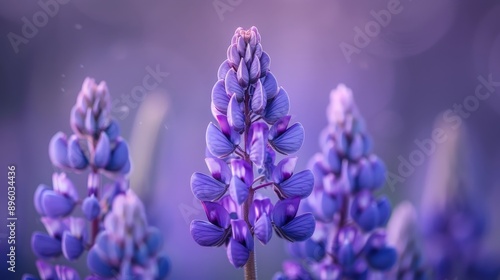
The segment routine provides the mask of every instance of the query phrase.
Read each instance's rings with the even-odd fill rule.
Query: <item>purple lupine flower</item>
[[[447,139],[446,145],[438,145],[430,160],[422,198],[420,213],[421,213],[420,225],[423,235],[423,252],[426,262],[430,269],[433,278],[442,279],[498,279],[500,272],[499,252],[488,251],[489,247],[485,242],[489,221],[487,211],[484,206],[484,191],[477,188],[481,186],[474,182],[471,170],[474,162],[468,159],[465,151],[470,151],[472,147],[466,144],[465,130],[456,130],[444,122],[438,122],[437,127],[446,131]]]
[[[317,220],[315,232],[311,238],[303,242],[294,243],[289,246],[291,254],[297,260],[295,265],[284,266],[284,272],[277,274],[276,279],[364,279],[377,276],[390,269],[395,263],[397,256],[396,250],[387,243],[384,228],[390,217],[391,209],[388,199],[384,197],[376,198],[374,194],[383,185],[385,176],[385,167],[381,160],[371,153],[371,141],[365,128],[364,122],[354,102],[351,90],[340,84],[330,95],[330,103],[327,110],[329,125],[320,135],[320,144],[322,152],[313,156],[310,165],[314,175],[314,189],[303,208],[312,212]],[[298,271],[307,276],[297,276]]]
[[[162,245],[162,237],[158,230],[147,225],[142,204],[128,188],[127,175],[131,167],[127,143],[120,137],[118,124],[110,118],[111,100],[105,81],[98,84],[92,78],[86,78],[71,112],[70,124],[74,134],[68,136],[62,132],[56,133],[49,142],[49,156],[54,166],[64,171],[53,173],[53,189],[43,184],[38,187],[34,196],[34,204],[48,233],[36,232],[32,235],[32,249],[39,259],[52,259],[62,256],[71,261],[79,259],[85,250],[89,250],[88,263],[91,272],[98,275],[91,275],[86,279],[104,279],[108,277],[136,275],[143,279],[164,279],[169,269],[168,259],[159,253]],[[62,280],[81,279],[72,269],[57,265],[53,267],[40,260],[37,265],[41,279],[57,279]],[[80,174],[86,170],[89,171],[87,181],[87,196],[80,200],[76,187],[65,173],[73,172]],[[80,204],[84,217],[75,217],[73,211]],[[103,174],[110,182],[102,188]],[[25,279],[36,279],[32,276],[26,275]]]
[[[212,90],[211,111],[217,123],[209,123],[206,133],[207,155],[206,163],[211,175],[195,172],[191,178],[191,190],[202,203],[209,221],[192,221],[190,230],[195,241],[202,246],[216,246],[227,245],[228,260],[236,267],[245,267],[245,277],[255,277],[255,268],[253,252],[254,235],[263,244],[269,243],[274,229],[278,237],[291,241],[305,240],[311,236],[314,230],[314,219],[312,214],[297,215],[300,199],[308,196],[312,191],[314,180],[311,170],[294,173],[297,157],[285,157],[275,166],[276,152],[285,155],[293,154],[300,149],[304,138],[304,129],[300,123],[290,124],[288,93],[279,85],[270,70],[270,57],[262,48],[260,35],[256,27],[252,27],[248,30],[237,28],[227,51],[227,59],[219,66],[218,79]],[[272,187],[280,200],[274,206],[269,198],[257,195],[257,189]]]

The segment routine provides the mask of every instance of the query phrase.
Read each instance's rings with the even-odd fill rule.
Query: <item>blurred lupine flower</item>
[[[285,155],[297,152],[303,143],[304,129],[300,123],[290,124],[288,93],[280,87],[270,69],[270,59],[268,54],[262,50],[260,33],[254,26],[247,30],[237,28],[227,51],[227,59],[221,65],[218,71],[218,80],[212,90],[212,113],[218,124],[209,123],[206,134],[207,152],[206,162],[211,175],[195,172],[191,178],[191,187],[194,194],[202,203],[209,222],[196,220],[191,223],[191,233],[195,241],[203,246],[227,246],[228,259],[236,267],[245,267],[245,277],[255,277],[255,268],[253,252],[254,235],[263,244],[268,243],[272,236],[273,228],[278,236],[290,241],[303,241],[310,237],[314,230],[314,219],[311,213],[297,215],[300,199],[308,196],[312,191],[314,178],[310,170],[294,173],[297,157],[285,157],[275,166],[276,152]],[[257,189],[272,187],[280,200],[273,206],[269,198],[257,195]]]
[[[398,260],[395,266],[393,267],[388,276],[392,279],[430,279],[428,268],[426,267],[423,259],[421,243],[417,236],[419,231],[417,223],[417,214],[415,209],[411,203],[407,201],[403,201],[395,208],[387,227],[387,234],[388,244],[394,246],[398,253]]]
[[[371,153],[371,142],[365,128],[364,122],[354,102],[351,90],[341,84],[330,94],[330,104],[327,110],[329,125],[321,134],[320,141],[322,152],[315,155],[312,159],[310,165],[315,177],[314,189],[303,208],[313,213],[317,221],[316,228],[313,236],[304,242],[290,244],[291,255],[300,260],[284,267],[284,272],[276,274],[275,279],[362,279],[373,277],[389,270],[396,261],[397,255],[396,250],[387,244],[385,232],[383,228],[389,220],[391,209],[388,199],[384,197],[376,198],[373,193],[382,187],[385,180],[385,167],[381,160]]]
[[[441,129],[445,130],[447,139],[445,144],[438,145],[430,160],[421,203],[421,226],[423,233],[425,259],[432,270],[432,277],[436,279],[498,279],[500,272],[499,252],[491,252],[491,248],[485,241],[488,225],[487,211],[484,201],[486,197],[483,190],[479,189],[481,185],[475,180],[473,171],[475,164],[468,155],[472,147],[466,143],[465,131],[456,129],[443,122],[435,124]]]
[[[89,252],[87,259],[88,267],[96,274],[101,277],[109,278],[118,276],[122,279],[164,279],[169,269],[169,262],[165,255],[159,254],[163,241],[162,236],[158,229],[152,227],[148,227],[143,204],[135,194],[130,190],[117,196],[114,200],[111,210],[105,218],[104,223],[104,230],[100,232],[97,238],[96,243]]]
[[[130,170],[129,154],[127,144],[119,135],[119,126],[110,117],[111,104],[110,95],[104,82],[97,84],[90,78],[86,78],[71,112],[70,123],[74,133],[68,137],[62,132],[55,133],[49,144],[49,156],[55,166],[67,172],[82,173],[86,168],[90,171],[88,175],[86,197],[80,201],[77,188],[64,172],[56,172],[53,176],[53,189],[41,183],[34,194],[34,204],[48,233],[35,232],[32,236],[32,250],[40,259],[52,259],[63,255],[68,261],[78,260],[85,250],[89,250],[88,263],[91,270],[100,276],[90,276],[86,279],[103,279],[107,277],[127,279],[130,274],[145,279],[163,279],[168,272],[168,260],[158,253],[162,246],[161,235],[156,229],[146,227],[146,219],[142,204],[128,188],[128,180],[127,175]],[[80,279],[74,270],[61,266],[53,266],[40,260],[37,265],[41,279],[67,280]],[[71,216],[77,204],[81,206],[84,218]],[[117,251],[110,250],[120,241],[121,256],[116,260]],[[112,181],[105,185],[102,192],[101,174]],[[115,231],[111,239],[107,238],[113,226],[116,231],[121,226],[121,235]],[[102,270],[110,266],[113,273],[103,275]],[[27,274],[24,279],[36,279]],[[114,261],[110,265],[107,261]]]

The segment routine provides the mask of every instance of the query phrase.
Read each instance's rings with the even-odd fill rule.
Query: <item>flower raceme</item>
[[[297,215],[300,199],[308,197],[312,190],[314,182],[313,173],[308,170],[294,172],[298,157],[288,156],[275,165],[276,152],[287,156],[298,151],[302,145],[305,131],[300,123],[290,124],[289,105],[289,97],[285,90],[278,86],[276,78],[270,71],[270,57],[262,48],[260,35],[257,28],[253,27],[248,30],[237,28],[227,51],[227,59],[219,66],[218,79],[212,90],[211,111],[217,123],[209,123],[206,133],[207,154],[206,163],[210,174],[194,173],[191,178],[191,190],[203,205],[208,221],[195,220],[191,224],[191,233],[195,241],[202,246],[216,246],[227,245],[228,260],[236,267],[244,267],[248,262],[251,271],[253,259],[254,237],[264,244],[268,243],[274,230],[278,236],[289,241],[304,241],[313,234],[315,222],[311,213]],[[257,193],[260,188],[271,187],[280,199],[274,205],[269,198]]]
[[[383,228],[389,220],[391,209],[388,199],[384,197],[377,198],[372,194],[383,185],[385,174],[385,167],[381,160],[370,152],[371,142],[353,99],[351,90],[340,84],[331,94],[327,113],[329,124],[320,137],[322,152],[315,155],[310,163],[315,179],[314,189],[303,208],[312,212],[317,220],[315,233],[310,239],[289,245],[291,253],[297,260],[286,261],[283,265],[283,273],[276,273],[275,279],[289,280],[294,279],[363,279],[389,270],[396,261],[396,251],[387,244],[385,232]]]
[[[100,279],[136,277],[143,279],[164,279],[169,269],[168,259],[159,253],[162,245],[161,234],[154,228],[148,227],[142,204],[129,188],[127,176],[131,167],[127,143],[120,136],[118,124],[110,118],[111,101],[105,81],[98,84],[92,78],[86,78],[78,95],[76,103],[71,110],[70,123],[73,134],[68,137],[62,132],[56,133],[49,142],[49,154],[52,164],[63,171],[52,174],[52,188],[43,184],[39,185],[34,194],[34,204],[47,233],[35,232],[32,236],[32,250],[40,260],[36,263],[41,279],[80,280],[76,271],[69,267],[58,265],[54,266],[45,261],[62,256],[71,261],[78,260],[85,250],[89,250],[87,262],[92,274],[86,279]],[[87,185],[87,197],[80,199],[77,188],[65,173],[69,172],[80,173],[89,170]],[[76,217],[73,213],[76,207],[81,207],[83,217]],[[101,187],[101,175],[105,175],[111,182]],[[31,275],[25,275],[23,279],[37,279]]]

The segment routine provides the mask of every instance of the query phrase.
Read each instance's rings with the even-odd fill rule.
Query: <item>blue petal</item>
[[[372,187],[373,189],[377,189],[381,187],[384,184],[385,180],[386,168],[383,162],[378,157],[374,156],[370,158],[370,159],[373,175],[373,183]]]
[[[75,135],[73,135],[69,138],[68,143],[68,162],[70,167],[77,169],[83,169],[87,167],[88,163],[88,161],[79,143],[79,138]]]
[[[241,139],[240,134],[236,131],[230,126],[226,115],[217,115],[216,118],[219,124],[221,132],[235,145],[239,145]]]
[[[235,240],[231,238],[228,244],[227,249],[227,254],[229,262],[236,268],[238,268],[242,267],[247,263],[250,253],[250,251],[244,246]]]
[[[126,142],[122,140],[117,141],[117,142],[115,147],[111,153],[109,161],[107,165],[106,164],[106,169],[110,171],[118,171],[122,170],[126,166],[129,161],[129,153],[128,146]]]
[[[219,67],[217,76],[219,80],[221,80],[225,78],[227,73],[231,67],[228,60],[223,61]]]
[[[244,60],[240,60],[239,65],[237,71],[237,78],[238,82],[241,87],[245,88],[248,86],[249,80],[249,74],[247,66]]]
[[[67,231],[66,230],[63,234],[62,241],[62,252],[66,259],[70,260],[74,260],[78,259],[83,252],[84,248],[82,242],[82,240],[72,235]]]
[[[84,215],[89,221],[93,220],[99,216],[100,212],[100,206],[98,201],[94,195],[85,198],[82,204],[82,211]]]
[[[245,220],[239,219],[233,219],[231,220],[232,232],[232,239],[236,241],[245,246],[248,250],[252,251],[254,247],[254,244],[253,237],[248,228],[248,226]]]
[[[279,184],[285,180],[289,179],[292,175],[296,165],[297,159],[297,157],[288,157],[283,159],[276,165],[276,166],[273,171],[272,177],[274,182]]]
[[[242,180],[246,185],[250,187],[252,185],[253,181],[253,172],[252,167],[249,163],[242,159],[232,159],[230,163],[231,171],[234,176],[236,176]]]
[[[249,186],[248,186],[239,178],[235,176],[233,176],[230,183],[229,188],[229,192],[234,201],[241,205],[244,201],[245,202],[248,196],[249,192]]]
[[[293,175],[288,179],[278,184],[278,187],[283,195],[287,198],[296,197],[304,198],[310,195],[312,191],[314,183],[314,176],[310,170],[304,170],[300,172]]]
[[[56,273],[56,272],[53,265],[45,261],[41,260],[37,260],[36,262],[36,266],[38,271],[38,273],[42,280],[49,279],[53,279],[57,278]]]
[[[236,43],[235,41],[232,45],[230,45],[227,51],[227,55],[229,63],[233,66],[237,66],[239,63],[241,58],[238,52],[238,51]]]
[[[238,37],[236,44],[239,56],[243,56],[245,55],[246,47],[245,41],[243,37]]]
[[[109,265],[114,266],[118,266],[123,259],[124,255],[124,246],[118,242],[114,236],[113,237],[114,233],[101,231],[98,235],[96,241],[96,245],[93,247],[98,247],[101,252],[105,252],[106,261]]]
[[[220,80],[214,84],[212,91],[212,96],[211,94],[213,104],[220,112],[225,113],[227,112],[227,109],[229,101],[229,97],[226,91],[225,84],[224,80]]]
[[[361,190],[363,189],[370,190],[373,184],[373,173],[370,164],[367,160],[363,158],[358,163],[358,173],[356,177],[356,181],[355,185],[357,190]]]
[[[375,204],[371,203],[366,209],[362,210],[361,210],[357,213],[355,213],[352,217],[359,226],[365,231],[370,231],[377,227],[379,223],[379,215],[378,210]],[[355,206],[354,202],[352,207],[356,207]]]
[[[344,243],[342,244],[341,244],[337,253],[338,258],[340,265],[344,266],[345,267],[351,267],[353,264],[355,260],[355,253],[353,247],[351,243]]]
[[[270,144],[279,152],[283,154],[289,154],[294,153],[298,151],[302,145],[304,138],[304,129],[300,123],[296,123],[290,127],[282,134],[276,138],[271,141],[270,140]]]
[[[269,70],[270,66],[271,60],[269,56],[266,52],[262,52],[262,55],[260,59],[261,71],[262,73],[266,73]]]
[[[135,264],[136,263],[141,266],[145,266],[149,258],[147,247],[145,244],[140,244],[139,246],[135,245],[134,254],[132,260]]]
[[[302,215],[298,216],[288,223],[280,228],[281,232],[284,236],[284,238],[292,242],[297,241],[303,241],[311,237],[314,232],[315,228],[315,221],[313,216],[310,212]]]
[[[225,78],[224,83],[225,90],[228,96],[231,97],[235,95],[238,101],[241,102],[244,100],[244,93],[245,91],[243,87],[238,83],[237,74],[235,70],[234,69],[230,69],[227,73]]]
[[[320,262],[324,257],[326,252],[325,249],[325,242],[317,242],[309,238],[302,242],[298,242],[290,243],[289,247],[291,250],[293,255],[298,258],[303,258],[313,260]]]
[[[274,139],[285,132],[286,131],[291,118],[291,116],[290,115],[286,115],[275,122],[270,129],[269,136],[269,140],[273,140]]]
[[[219,157],[221,156],[225,156],[231,153],[235,150],[236,146],[212,123],[207,126],[206,139],[207,147],[212,154]]]
[[[67,266],[57,265],[56,264],[55,268],[58,279],[67,280],[80,280],[80,277],[75,269],[72,268]]]
[[[45,211],[43,207],[42,199],[45,191],[48,191],[49,189],[46,185],[42,184],[40,184],[37,188],[34,195],[34,204],[35,208],[40,215],[45,216]]]
[[[263,86],[266,92],[268,100],[273,98],[277,95],[278,91],[278,84],[276,79],[274,75],[270,72],[268,72],[263,79]]]
[[[93,162],[94,160],[94,165],[98,168],[104,168],[107,164],[109,160],[110,156],[110,142],[108,137],[106,133],[102,132],[97,143],[95,150],[94,157]]]
[[[213,178],[223,183],[228,184],[229,184],[232,175],[227,163],[225,161],[218,158],[213,157],[209,157],[205,159],[205,161],[210,172]]]
[[[101,255],[95,248],[92,248],[89,252],[87,256],[87,266],[91,271],[99,276],[109,278],[116,276],[118,274],[118,270],[110,265]]]
[[[116,121],[112,120],[107,128],[106,127],[105,133],[107,134],[109,141],[114,141],[117,139],[120,134],[120,129]]]
[[[391,213],[391,206],[389,201],[387,197],[383,196],[384,197],[379,198],[376,203],[377,204],[378,214],[378,226],[382,227],[386,225],[390,217]]]
[[[276,226],[280,227],[286,224],[292,220],[296,216],[299,206],[300,202],[300,198],[296,197],[294,198],[280,200],[275,204],[272,215],[272,220]]]
[[[85,128],[84,119],[84,114],[80,107],[81,106],[74,105],[72,108],[70,115],[70,124],[72,129],[74,133],[81,135],[82,135],[83,132]]]
[[[220,246],[225,243],[228,236],[227,231],[206,221],[195,220],[191,222],[190,231],[193,238],[199,245],[204,246]]]
[[[324,155],[329,168],[335,173],[340,173],[341,169],[341,161],[342,159],[336,148],[336,147],[333,141],[328,141],[324,147],[323,152]]]
[[[32,234],[31,243],[33,251],[38,257],[43,258],[51,258],[59,256],[62,253],[61,248],[61,242],[58,240],[46,234],[38,232]]]
[[[51,190],[45,190],[41,198],[41,204],[45,214],[46,215],[53,218],[66,216],[70,214],[74,208],[75,202],[71,199],[65,196],[55,192]]]
[[[254,56],[253,59],[252,63],[250,67],[249,73],[250,77],[250,83],[254,83],[259,79],[261,75],[261,71],[260,62],[257,56]]]
[[[227,186],[223,183],[205,174],[196,172],[191,177],[191,183],[190,181],[192,191],[196,198],[203,201],[211,201],[219,198],[227,191]]]
[[[147,236],[145,242],[146,245],[148,249],[149,254],[152,256],[157,254],[162,249],[163,243],[163,237],[159,229],[158,229],[154,227],[149,227],[147,232]]]
[[[270,124],[274,123],[281,118],[288,114],[289,110],[289,99],[288,95],[284,89],[280,88],[278,93],[277,93],[276,97],[268,101],[263,118]]]
[[[226,210],[224,206],[220,204],[215,202],[203,201],[202,204],[204,208],[206,216],[211,223],[221,228],[226,229],[229,227],[230,223],[230,219],[228,211]]]
[[[68,156],[68,145],[66,135],[61,132],[57,132],[51,139],[49,145],[49,156],[52,163],[56,166],[60,168],[69,167]]]
[[[260,80],[259,79],[255,85],[255,89],[252,98],[251,103],[251,107],[254,113],[260,115],[262,114],[266,106],[267,102],[267,97],[266,92]]]
[[[252,162],[254,162],[257,167],[262,168],[263,166],[266,153],[268,128],[267,124],[261,122],[257,122],[252,124],[250,128],[250,132],[248,136],[250,138],[248,142],[250,153],[250,158]]]
[[[229,101],[229,103],[227,111],[228,122],[231,127],[236,131],[240,133],[244,131],[245,125],[245,119],[243,111],[242,111],[240,103],[237,100],[236,95],[233,95]]]
[[[348,155],[349,159],[355,161],[359,159],[363,154],[364,149],[363,140],[360,134],[355,134],[349,148]]]
[[[389,269],[395,264],[397,257],[397,253],[395,249],[390,247],[386,247],[378,250],[372,250],[367,253],[366,258],[366,259],[370,266],[377,270],[382,270],[384,271]]]
[[[263,244],[267,244],[270,240],[272,236],[272,224],[269,217],[266,213],[263,213],[260,217],[255,223],[254,230],[255,235],[259,241],[263,243]]]
[[[85,128],[88,134],[93,136],[97,131],[97,123],[95,118],[93,114],[92,115],[92,111],[89,107],[86,112],[85,119]]]
[[[164,255],[160,255],[157,259],[158,278],[156,279],[165,279],[168,274],[170,270],[170,262],[168,258]]]

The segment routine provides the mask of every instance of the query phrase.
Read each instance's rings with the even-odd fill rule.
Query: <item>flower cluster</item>
[[[132,196],[128,186],[127,175],[131,168],[127,143],[121,138],[117,123],[110,118],[111,100],[105,81],[98,84],[91,78],[86,78],[71,112],[70,123],[73,133],[68,137],[62,132],[55,133],[49,144],[49,156],[54,166],[62,170],[53,174],[52,188],[43,184],[39,185],[34,195],[34,204],[48,233],[36,232],[32,235],[32,249],[38,258],[47,260],[62,256],[71,261],[76,260],[87,250],[95,252],[106,243],[102,229],[106,229],[106,221],[110,220],[126,207],[115,206],[121,196]],[[135,224],[127,224],[127,230],[142,231],[142,235],[134,236],[133,250],[128,249],[127,254],[136,249],[148,253],[147,258],[139,260],[131,260],[124,257],[119,259],[118,264],[130,267],[133,271],[147,275],[142,279],[162,279],[166,274],[165,268],[169,266],[163,257],[155,259],[161,244],[161,239],[155,230],[145,229],[146,221],[144,213],[133,217]],[[44,261],[39,261],[37,265],[41,279],[79,279],[78,275],[70,268],[57,265],[53,266]],[[86,195],[84,199],[79,198],[78,190],[65,172],[81,173],[89,169]],[[95,254],[89,254],[89,262],[92,272],[104,277],[120,276],[125,270],[114,269],[112,274],[101,275],[101,267],[96,267]],[[101,175],[105,175],[111,182],[104,186],[105,192],[101,194]],[[84,217],[76,217],[73,213],[76,207],[80,207]],[[111,251],[105,250],[98,257],[105,259]],[[135,263],[141,264],[145,271],[137,270]],[[118,239],[114,237],[113,242],[130,242]],[[32,276],[26,275],[25,279],[36,279]],[[152,267],[151,262],[157,262],[156,266]],[[149,243],[141,247],[137,244]],[[147,246],[147,250],[139,248]],[[133,201],[136,205],[141,202]],[[142,219],[142,224],[137,223]],[[125,216],[129,213],[121,213]],[[153,243],[149,244],[151,238]]]
[[[236,267],[243,267],[248,263],[253,266],[253,256],[254,236],[263,244],[268,243],[274,230],[278,236],[290,241],[303,241],[310,237],[314,231],[315,221],[311,213],[297,215],[300,199],[305,198],[311,193],[314,182],[313,173],[308,170],[294,173],[297,157],[286,157],[275,165],[276,152],[285,155],[292,154],[298,151],[302,145],[305,131],[300,123],[290,125],[289,98],[285,90],[279,87],[275,77],[270,71],[270,59],[267,53],[262,50],[260,33],[253,27],[248,30],[237,28],[227,52],[227,59],[221,65],[218,71],[218,80],[212,90],[212,112],[218,124],[209,123],[206,134],[207,156],[206,161],[210,174],[194,173],[191,178],[191,187],[194,194],[203,204],[208,221],[194,220],[191,225],[191,233],[195,241],[202,246],[217,246],[226,245],[228,260]],[[280,200],[273,205],[270,198],[263,196],[256,190],[271,186]]]
[[[292,255],[301,261],[289,261],[284,264],[284,272],[276,274],[275,279],[363,279],[371,274],[386,271],[392,267],[397,257],[396,250],[387,245],[385,232],[383,228],[389,220],[391,209],[388,199],[384,197],[376,198],[373,193],[383,185],[385,178],[385,167],[381,160],[370,152],[371,144],[362,119],[354,102],[351,90],[340,84],[331,94],[327,113],[329,125],[323,132],[320,138],[321,153],[317,154],[310,160],[315,179],[314,189],[304,208],[313,212],[317,222],[315,233],[310,240],[290,245]]]

